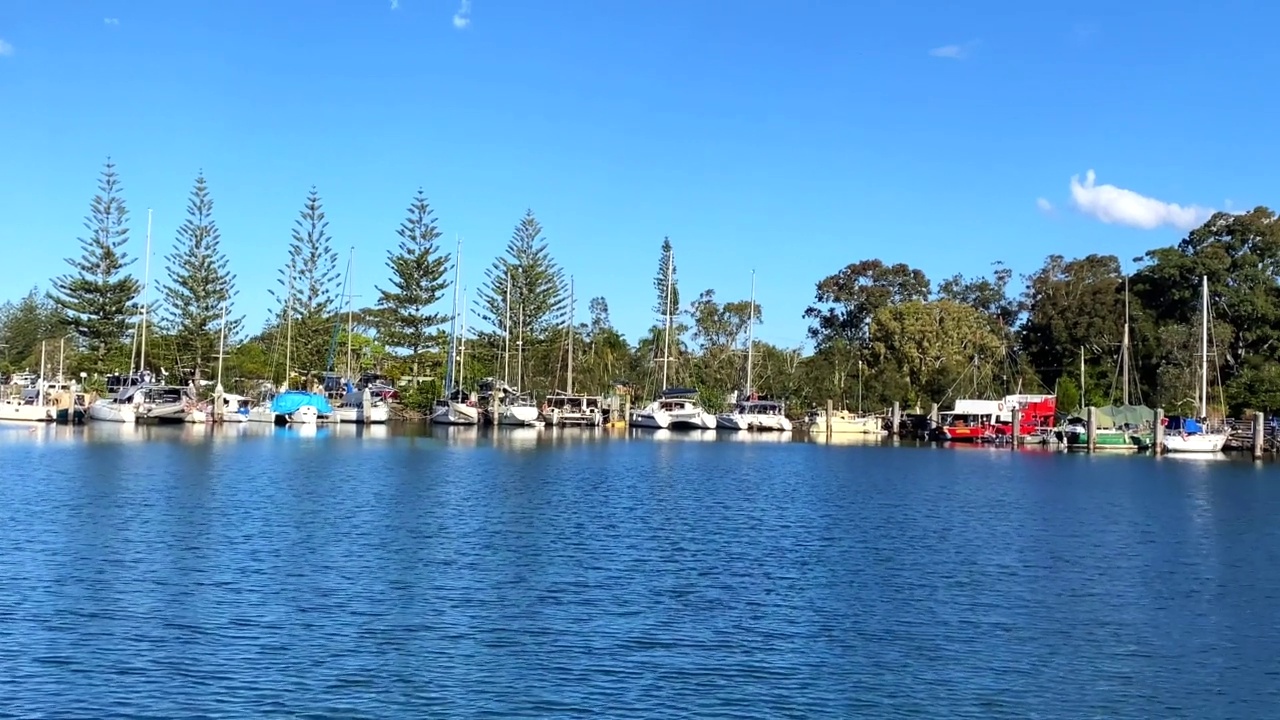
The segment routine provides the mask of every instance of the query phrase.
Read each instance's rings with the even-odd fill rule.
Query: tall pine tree
[[[392,273],[388,290],[380,287],[375,320],[380,340],[388,346],[407,350],[416,377],[420,353],[434,345],[439,334],[438,327],[449,319],[448,315],[432,311],[432,306],[442,298],[449,285],[447,277],[450,267],[451,256],[440,249],[438,243],[441,236],[424,192],[420,188],[409,205],[407,216],[397,232],[401,240],[396,250],[389,252],[387,264]]]
[[[314,185],[309,192],[292,234],[288,263],[279,271],[279,289],[271,292],[279,303],[279,330],[292,336],[291,367],[285,369],[288,374],[297,371],[302,376],[326,369],[338,298],[335,286],[339,274],[337,253],[333,250],[320,197]]]
[[[660,324],[665,324],[665,319],[668,314],[678,315],[681,311],[676,269],[672,255],[673,247],[668,237],[664,237],[657,273],[654,280],[654,287],[657,293],[657,301],[654,308],[654,312],[659,318]],[[670,303],[668,306],[668,269],[670,265]]]
[[[180,362],[190,367],[198,380],[205,370],[215,363],[222,326],[224,306],[227,310],[226,336],[229,341],[238,332],[241,321],[230,314],[230,303],[235,294],[234,285],[235,276],[229,272],[227,260],[220,248],[220,234],[212,215],[213,205],[204,176],[201,172],[197,177],[189,199],[186,219],[179,229],[173,251],[166,256],[168,281],[159,289],[165,304],[162,319],[173,336]]]
[[[95,370],[109,371],[112,358],[123,346],[122,340],[139,309],[136,301],[140,291],[139,280],[123,272],[133,262],[122,249],[128,241],[128,211],[121,195],[122,189],[114,164],[109,157],[101,174],[98,190],[84,224],[90,234],[80,239],[81,257],[66,260],[74,272],[53,279],[51,298],[60,310],[68,327],[84,339]]]
[[[507,288],[510,277],[510,330],[513,335],[522,327],[527,338],[540,338],[563,322],[568,310],[567,283],[561,270],[550,254],[547,240],[542,236],[542,228],[529,209],[516,227],[506,249],[506,256],[497,258],[489,269],[485,270],[486,284],[479,290],[476,306],[481,318],[501,335],[507,315]]]

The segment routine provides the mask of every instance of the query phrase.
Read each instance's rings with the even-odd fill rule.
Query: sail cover
[[[333,408],[323,395],[301,391],[287,391],[276,396],[273,400],[271,406],[272,412],[276,414],[290,414],[296,411],[302,406],[311,405],[321,414],[332,414]]]

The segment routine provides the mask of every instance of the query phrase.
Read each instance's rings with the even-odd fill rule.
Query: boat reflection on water
[[[824,433],[800,432],[795,433],[797,441],[820,444],[874,446],[885,444],[892,444],[893,440],[888,435],[856,433],[832,433],[829,437]]]
[[[556,444],[550,436],[544,437],[543,428],[532,426],[517,426],[511,425],[493,428],[491,432],[486,434],[491,436],[493,445],[502,449],[519,450],[531,450],[541,445],[547,445]]]
[[[793,432],[781,431],[754,431],[722,430],[717,432],[716,439],[723,442],[742,443],[783,443],[792,442],[797,438]]]
[[[360,438],[366,440],[387,440],[391,435],[386,424],[380,423],[365,424],[361,423],[332,423],[328,426],[331,436],[345,438]]]
[[[700,442],[715,442],[719,435],[715,429],[701,429],[681,430],[634,428],[631,434],[633,437],[663,442],[679,442],[683,441]]]

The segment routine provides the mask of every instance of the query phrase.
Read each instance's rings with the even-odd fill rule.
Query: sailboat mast
[[[1123,404],[1126,406],[1130,405],[1129,382],[1130,360],[1130,321],[1129,288],[1129,279],[1126,274],[1125,281],[1125,294],[1124,298],[1125,312],[1124,328],[1123,332],[1122,359]]]
[[[672,320],[671,314],[672,306],[672,276],[673,250],[668,252],[667,258],[666,281],[664,346],[663,365],[663,376],[662,391],[666,390],[668,386],[668,374],[670,342],[670,335]]]
[[[457,247],[455,253],[455,276],[453,286],[453,302],[450,320],[449,342],[447,354],[446,372],[444,393],[447,400],[453,391],[457,340],[457,322],[460,279],[461,239],[456,239]]]
[[[504,355],[503,382],[509,385],[510,379],[510,331],[511,309],[511,274],[509,266],[506,275],[506,296],[504,304],[504,309],[505,315],[503,329],[504,327]]]
[[[567,324],[568,336],[568,363],[566,389],[567,395],[573,395],[573,361],[574,329],[573,325],[574,315],[574,286],[573,279],[571,276],[569,284],[569,312]]]
[[[41,352],[40,369],[38,385],[38,404],[43,406],[45,397],[46,367],[46,341],[41,340]]]
[[[462,288],[462,307],[460,319],[459,340],[458,371],[457,374],[459,388],[461,388],[464,382],[465,356],[466,310],[465,306],[466,302],[466,287]]]
[[[1207,418],[1208,350],[1209,304],[1209,297],[1207,276],[1202,276],[1202,301],[1201,364],[1200,381],[1199,414],[1200,418]]]
[[[1084,346],[1081,346],[1080,351],[1080,404],[1081,408],[1084,408],[1085,396],[1085,350]]]
[[[221,378],[222,380],[223,361],[225,352],[225,339],[226,323],[227,303],[224,299],[221,317],[218,361],[217,366],[217,377],[216,386],[222,388]]]
[[[286,307],[286,346],[285,377],[283,383],[284,390],[288,390],[290,385],[291,363],[291,344],[293,315],[292,311],[294,295],[293,292],[293,278],[294,264],[292,260],[290,263],[290,273],[288,287],[288,295]]]
[[[523,304],[521,304],[518,310],[518,328],[517,351],[517,387],[523,387],[523,337],[524,323]]]
[[[350,286],[350,279],[353,266],[354,256],[354,247],[351,247],[347,271],[348,283],[348,293],[347,297],[348,303],[347,345],[346,376],[347,380],[351,382],[352,376],[353,348],[352,338],[353,326],[353,301],[354,295]]]
[[[144,267],[143,300],[141,323],[140,356],[139,371],[145,371],[147,328],[147,323],[149,299],[149,269],[151,253],[152,213],[152,209],[148,208],[148,213]]]
[[[756,281],[755,271],[752,269],[751,278],[751,290],[747,341],[748,347],[748,351],[746,373],[746,391],[749,401],[753,394],[753,388],[752,384],[753,376],[753,355],[754,347],[753,334],[756,304],[755,303]]]

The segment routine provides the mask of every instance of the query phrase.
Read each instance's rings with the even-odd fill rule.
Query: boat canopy
[[[698,394],[697,390],[688,388],[682,388],[676,387],[674,388],[669,388],[662,391],[661,396],[667,399],[685,397],[692,397]]]
[[[291,390],[276,395],[271,404],[271,411],[276,414],[287,415],[297,411],[301,407],[308,405],[314,406],[320,414],[331,414],[334,410],[324,395],[302,391]]]
[[[1096,408],[1096,419],[1097,427],[1105,429],[1118,428],[1125,425],[1138,426],[1154,423],[1155,413],[1153,409],[1142,405],[1115,405]],[[1082,419],[1087,417],[1086,410],[1082,408],[1075,411],[1071,414]]]

